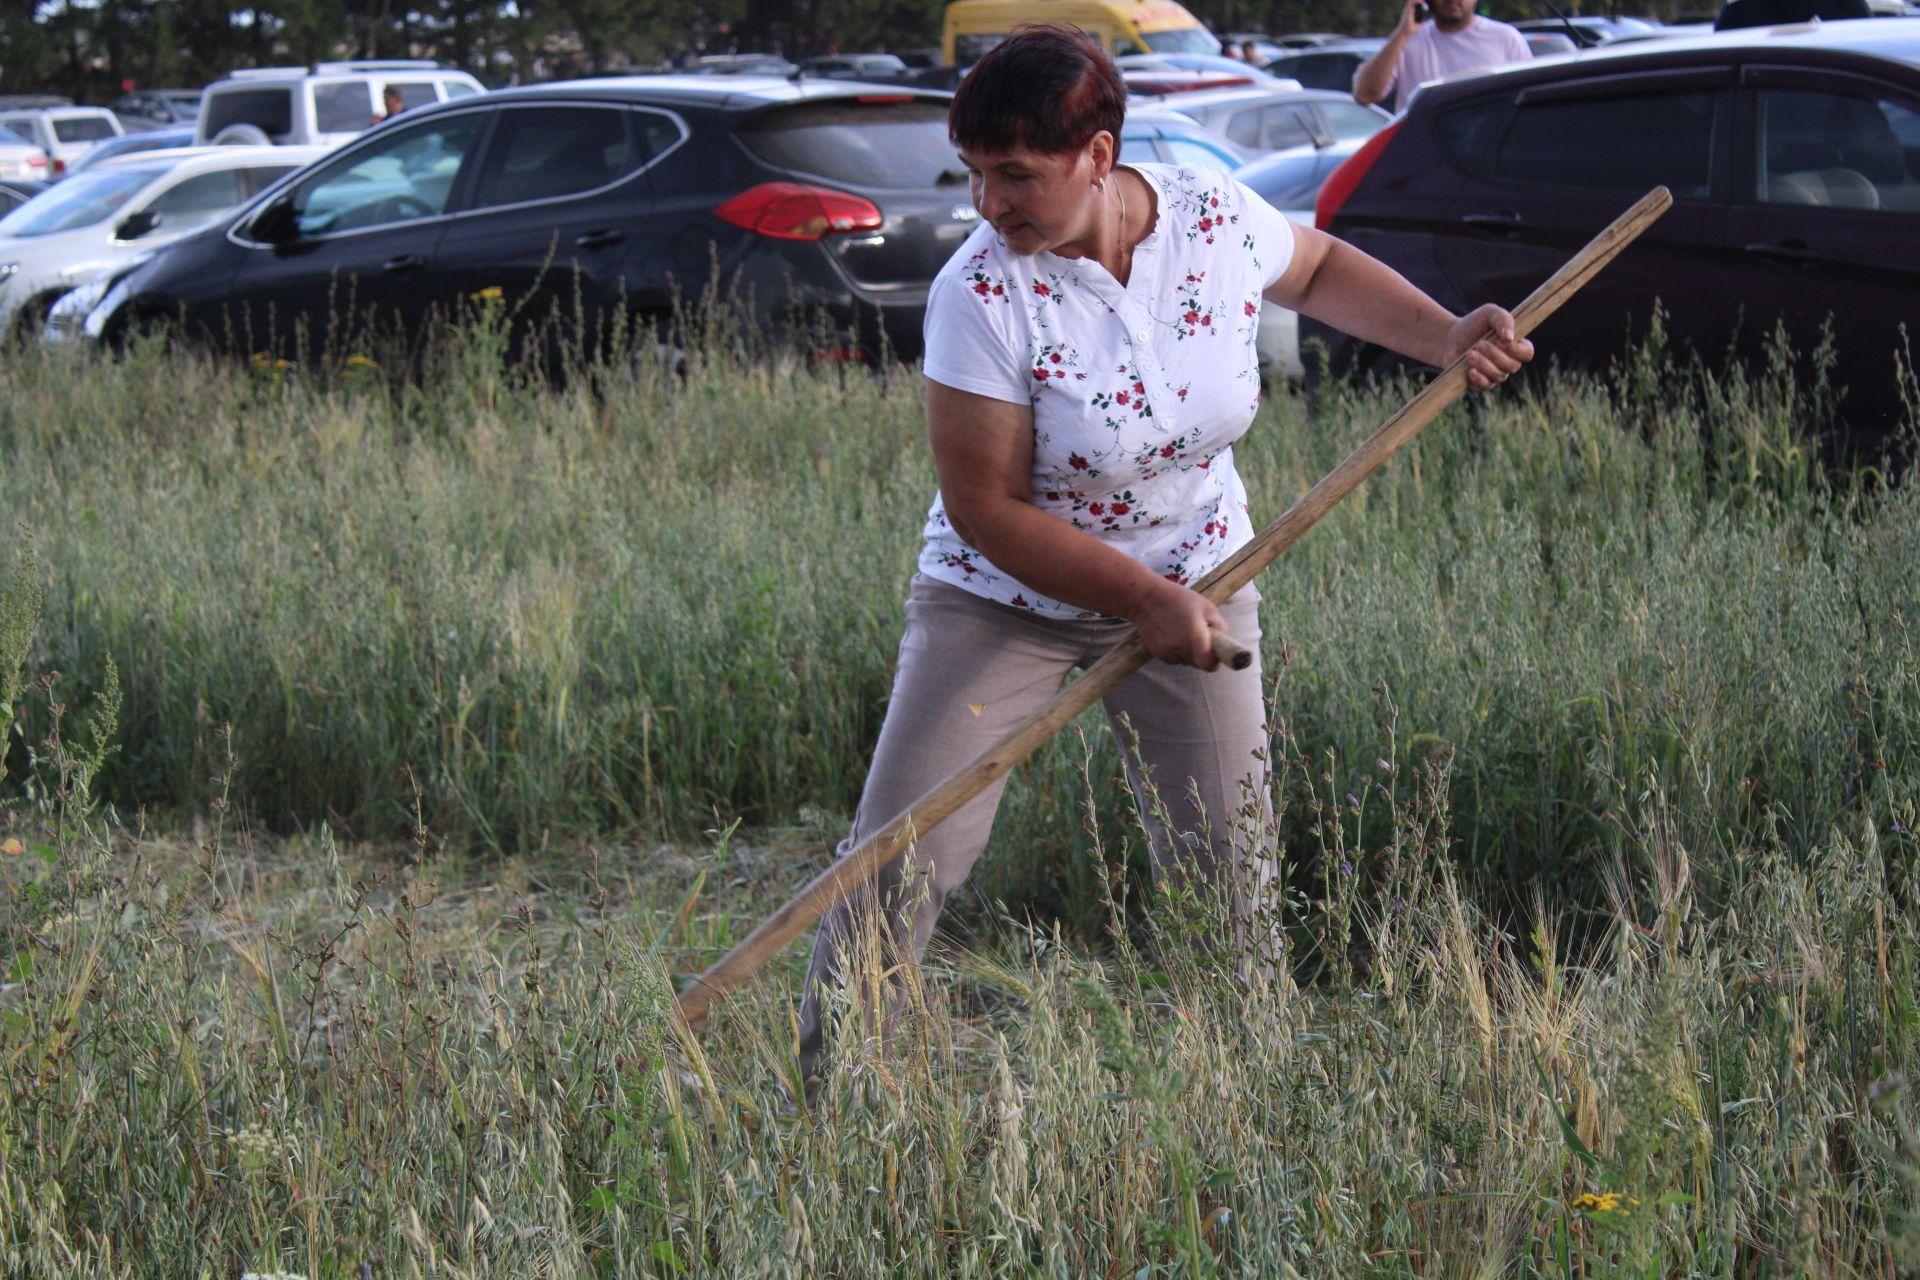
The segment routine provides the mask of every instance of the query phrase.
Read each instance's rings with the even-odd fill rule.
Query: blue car
[[[1128,109],[1121,137],[1120,160],[1124,163],[1196,164],[1229,171],[1238,167],[1242,160],[1228,143],[1183,113],[1156,106],[1135,106]]]

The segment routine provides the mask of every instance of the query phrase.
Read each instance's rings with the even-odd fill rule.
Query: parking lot
[[[358,325],[412,335],[480,290],[500,290],[512,314],[547,330],[542,343],[593,347],[609,334],[661,328],[688,296],[721,281],[765,334],[854,358],[916,358],[927,283],[978,225],[964,170],[945,138],[946,66],[915,67],[896,55],[831,55],[805,64],[729,55],[654,73],[488,89],[470,74],[425,61],[385,60],[237,71],[200,91],[131,93],[116,110],[55,104],[0,109],[0,202],[0,324],[13,340],[114,345],[136,330],[165,327],[192,340],[281,357]],[[1120,60],[1133,97],[1121,160],[1230,169],[1276,207],[1367,249],[1454,310],[1517,299],[1633,197],[1662,183],[1675,192],[1674,213],[1542,336],[1542,349],[1566,366],[1604,367],[1659,319],[1668,340],[1712,365],[1756,365],[1781,335],[1804,369],[1842,389],[1849,418],[1884,432],[1903,415],[1912,381],[1901,374],[1920,260],[1920,17],[1714,33],[1640,23],[1528,25],[1533,61],[1425,86],[1398,118],[1330,87],[1379,42],[1305,35],[1296,44],[1230,39],[1227,49],[1269,49],[1267,66],[1189,48],[1205,31],[1181,28]],[[1259,329],[1263,372],[1275,380],[1317,376],[1300,338],[1336,372],[1393,372],[1399,361],[1267,304]]]

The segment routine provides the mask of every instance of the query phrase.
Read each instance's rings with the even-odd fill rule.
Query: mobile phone
[[[1428,21],[1431,16],[1431,11],[1428,5],[1424,3],[1420,3],[1415,6],[1414,13],[1414,19],[1416,23],[1422,23]]]

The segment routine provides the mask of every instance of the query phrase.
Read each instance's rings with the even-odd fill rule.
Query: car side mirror
[[[284,244],[298,237],[298,214],[290,194],[275,199],[263,208],[253,219],[249,228],[249,234],[253,239],[270,244]]]
[[[162,216],[157,210],[149,208],[131,214],[117,225],[115,231],[116,238],[122,240],[132,240],[140,238],[148,234],[161,224]]]

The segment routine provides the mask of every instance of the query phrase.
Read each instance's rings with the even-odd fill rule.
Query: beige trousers
[[[892,695],[851,833],[837,851],[843,857],[1025,719],[1057,693],[1070,671],[1090,665],[1126,636],[1130,624],[1115,620],[1076,621],[1045,617],[985,599],[918,574],[912,582]],[[1265,754],[1267,744],[1260,664],[1212,673],[1152,660],[1105,695],[1104,707],[1120,741],[1158,879],[1196,874],[1229,891],[1236,914],[1243,914],[1272,874]],[[985,846],[1006,780],[1002,779],[931,831],[826,916],[818,931],[799,1016],[799,1054],[803,1074],[815,1077],[828,1033],[827,994],[847,976],[862,922],[879,923],[888,1025],[904,1004],[899,967],[923,956],[947,896],[962,883]],[[1221,608],[1228,633],[1259,652],[1258,593],[1249,586]]]

